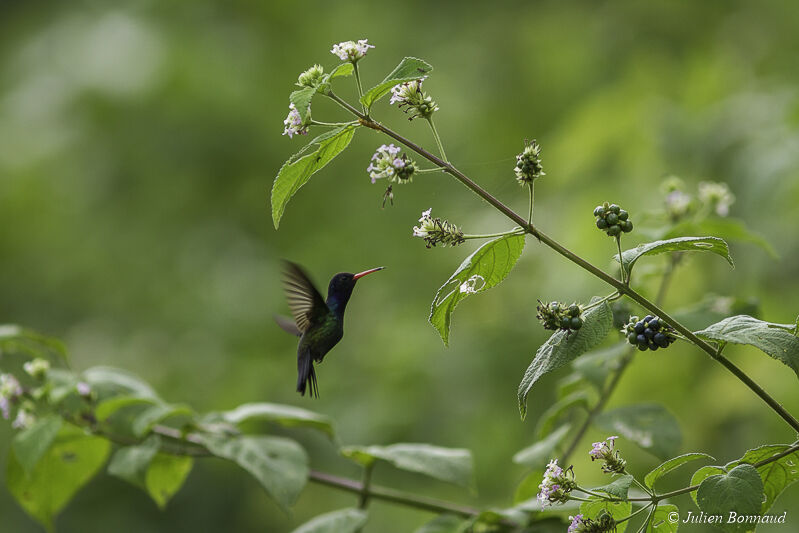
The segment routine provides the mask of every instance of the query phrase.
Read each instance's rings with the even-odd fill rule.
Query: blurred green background
[[[409,186],[395,187],[395,207],[380,209],[383,185],[371,185],[365,170],[371,153],[386,140],[371,131],[359,131],[351,147],[296,195],[276,232],[269,211],[269,189],[281,163],[307,140],[280,136],[295,76],[315,62],[332,67],[331,44],[366,37],[375,47],[361,65],[366,86],[379,81],[405,55],[421,56],[437,68],[425,86],[440,104],[436,122],[452,161],[518,211],[526,210],[526,197],[513,178],[514,157],[528,137],[540,141],[547,176],[536,185],[536,221],[546,232],[605,269],[614,245],[593,227],[592,208],[606,199],[620,203],[636,218],[661,205],[660,183],[666,174],[680,174],[692,188],[702,178],[727,182],[737,198],[731,213],[771,240],[781,257],[773,261],[756,246],[733,243],[734,272],[718,257],[696,257],[678,274],[665,306],[675,308],[700,299],[705,291],[760,300],[764,319],[791,323],[799,310],[799,125],[798,12],[794,2],[382,2],[155,2],[4,2],[0,7],[0,323],[19,323],[65,339],[77,370],[99,364],[126,367],[151,381],[167,400],[187,402],[199,410],[224,409],[249,401],[289,402],[333,416],[343,444],[384,444],[405,441],[470,448],[475,454],[479,491],[476,497],[426,478],[377,467],[375,483],[478,505],[508,505],[524,471],[510,457],[531,442],[537,416],[554,401],[558,375],[547,377],[531,394],[528,420],[519,421],[515,388],[546,332],[535,321],[536,299],[583,300],[608,289],[531,238],[521,262],[502,286],[464,303],[455,313],[451,344],[446,350],[426,319],[433,293],[474,246],[428,250],[409,234],[421,211],[428,208],[476,233],[505,230],[509,223],[446,176],[420,176]],[[82,491],[57,522],[61,532],[288,531],[317,513],[355,504],[353,496],[317,486],[308,486],[290,517],[280,512],[250,476],[228,463],[201,460],[167,510],[161,513],[142,491],[103,474]],[[724,462],[761,443],[791,442],[795,438],[764,404],[700,352],[679,344],[668,351],[638,355],[609,406],[644,400],[665,403],[683,425],[685,451],[704,450]],[[320,286],[334,273],[385,265],[387,270],[360,283],[348,308],[347,335],[319,369],[321,401],[298,397],[294,391],[296,341],[278,329],[270,317],[287,311],[279,279],[280,257],[303,263]],[[796,376],[755,349],[729,349],[730,356],[796,414],[799,410]],[[292,431],[309,450],[313,467],[354,477],[359,474],[322,436]],[[432,515],[374,502],[369,531],[410,531]],[[432,148],[428,130],[382,102],[374,115]],[[3,532],[38,531],[4,489],[0,501]],[[621,441],[633,471],[642,475],[660,461]],[[581,452],[574,462],[586,483],[603,481]],[[338,109],[319,102],[313,112],[319,120],[345,119]],[[796,508],[796,486],[778,500],[773,512]],[[11,431],[2,423],[0,453],[5,456]],[[602,434],[590,431],[584,449]]]

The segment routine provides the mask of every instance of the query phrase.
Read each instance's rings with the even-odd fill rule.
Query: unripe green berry
[[[608,226],[608,224],[604,218],[601,218],[597,219],[596,224],[597,228],[602,229],[606,229]]]
[[[629,218],[629,214],[628,212],[624,210],[620,210],[620,211],[618,214],[619,221],[620,220],[625,221]]]
[[[620,206],[619,206],[616,204],[611,204],[609,207],[609,209],[612,213],[617,214],[619,214],[621,210]]]
[[[615,225],[619,220],[618,215],[615,215],[617,214],[611,212],[611,213],[606,216],[605,220],[607,221],[608,225]]]
[[[604,207],[602,206],[597,206],[594,210],[593,212],[594,216],[599,217],[603,216],[605,212]]]
[[[580,329],[582,327],[583,323],[582,319],[578,317],[572,317],[570,320],[570,325],[571,329],[576,330]]]
[[[618,225],[613,225],[609,227],[608,226],[607,233],[609,236],[618,236],[621,232],[621,227]]]
[[[577,304],[573,304],[568,308],[569,314],[573,317],[578,317],[580,313],[580,308]]]
[[[628,220],[625,220],[620,223],[620,226],[623,232],[628,233],[632,231],[633,227],[633,226],[632,222]]]

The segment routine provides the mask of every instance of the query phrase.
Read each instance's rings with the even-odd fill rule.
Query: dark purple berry
[[[640,322],[636,322],[633,328],[636,334],[637,333],[643,333],[645,326],[643,322],[639,321]]]
[[[650,319],[648,327],[654,330],[659,330],[660,328],[659,318],[655,318],[651,320]]]
[[[638,334],[636,338],[637,343],[640,345],[646,345],[647,343],[647,338],[643,335],[645,334]]]
[[[663,348],[668,347],[669,343],[669,339],[665,334],[661,333],[657,333],[654,337],[653,340],[656,344]]]
[[[651,329],[647,328],[648,329],[645,329],[643,334],[646,339],[649,340],[653,339],[655,335],[655,331]]]

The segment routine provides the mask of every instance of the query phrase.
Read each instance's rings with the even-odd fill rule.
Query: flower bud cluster
[[[425,78],[405,82],[394,86],[391,90],[392,95],[389,104],[397,103],[399,108],[410,115],[409,120],[419,117],[427,119],[431,117],[434,112],[440,110],[434,100],[422,90],[422,83]]]
[[[625,472],[626,462],[615,448],[614,442],[619,436],[610,436],[605,441],[593,442],[593,447],[589,452],[592,461],[599,460],[604,462],[602,468],[603,472],[608,473],[620,474]]]
[[[363,39],[356,41],[344,41],[333,46],[331,53],[339,57],[343,61],[349,61],[354,63],[365,56],[369,48],[374,48],[374,45],[369,45],[367,39]]]
[[[559,330],[574,331],[578,330],[583,326],[582,311],[582,307],[576,304],[567,305],[559,302],[544,303],[539,300],[539,304],[537,307],[537,317],[545,329],[552,330]]]
[[[525,142],[525,148],[522,153],[518,154],[516,158],[517,162],[514,171],[518,182],[522,185],[532,183],[535,179],[545,175],[542,165],[540,155],[541,149],[535,140],[529,142]]]
[[[626,326],[622,329],[622,333],[627,337],[627,341],[631,344],[638,347],[640,351],[650,350],[654,351],[660,348],[666,348],[677,339],[672,334],[674,330],[660,319],[651,315],[647,315],[641,320],[636,316],[632,316]]]
[[[572,521],[566,533],[604,533],[616,530],[616,521],[608,514],[603,512],[597,520],[592,520],[589,518],[584,518],[582,514],[568,517]]]
[[[303,135],[307,135],[308,131],[307,126],[308,126],[307,121],[304,121],[293,103],[291,103],[289,107],[289,112],[287,117],[284,121],[284,128],[283,135],[288,135],[290,139],[295,135],[299,134]],[[310,108],[309,108],[307,117],[310,119]]]
[[[539,488],[540,490],[537,497],[543,508],[553,503],[564,503],[570,499],[568,495],[576,486],[575,477],[571,467],[565,470],[558,465],[557,460],[553,460],[548,464]]]
[[[458,227],[448,221],[437,218],[430,217],[431,208],[423,212],[419,222],[419,226],[414,226],[413,231],[413,236],[422,238],[425,241],[427,248],[433,247],[437,244],[456,246],[465,242],[464,234]]]
[[[407,157],[406,153],[400,154],[400,148],[392,144],[380,146],[372,157],[371,162],[367,169],[373,184],[378,179],[386,178],[390,183],[397,183],[410,182],[414,173],[417,169],[415,162]]]
[[[633,230],[633,225],[629,218],[628,212],[620,208],[618,205],[606,202],[602,205],[598,206],[594,209],[593,213],[596,218],[596,226],[607,233],[607,235],[615,237],[619,236],[622,232],[627,233]]]
[[[22,394],[23,391],[18,380],[11,374],[0,374],[0,412],[5,419],[9,419],[11,411],[11,404],[16,402]]]
[[[311,67],[299,75],[297,85],[301,87],[318,87],[322,82],[324,78],[324,70],[322,66],[316,64]]]

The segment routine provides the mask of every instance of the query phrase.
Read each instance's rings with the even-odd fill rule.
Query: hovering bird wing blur
[[[286,330],[294,334],[300,334],[305,333],[315,319],[323,316],[328,312],[328,308],[324,300],[299,265],[285,261],[284,276],[284,286],[289,306],[295,322],[297,332]],[[278,321],[279,325],[285,329],[284,325]]]
[[[275,321],[283,330],[292,335],[300,337],[303,332],[299,330],[294,320],[291,318],[281,315],[274,315],[273,317]]]

